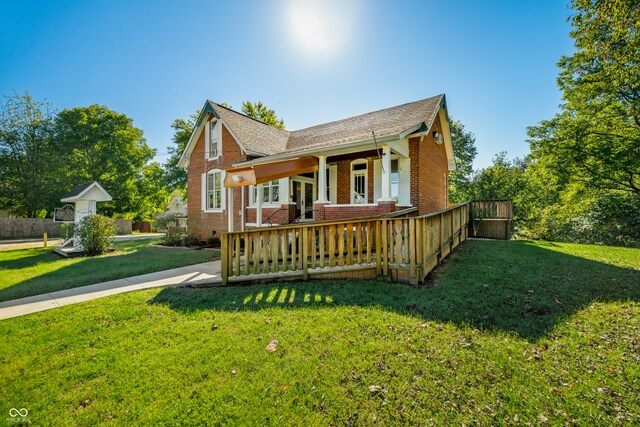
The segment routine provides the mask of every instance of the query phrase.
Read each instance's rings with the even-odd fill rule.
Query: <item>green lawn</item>
[[[640,419],[640,250],[550,243],[473,241],[465,243],[435,276],[430,287],[412,287],[375,281],[288,283],[207,289],[165,288],[123,294],[0,322],[0,411],[7,415],[9,408],[28,408],[31,423],[53,425],[375,425],[635,425]],[[274,339],[279,341],[275,353],[264,349]]]
[[[0,301],[2,301],[66,289],[188,265],[219,259],[219,252],[187,250],[178,248],[154,248],[149,246],[160,241],[159,239],[144,239],[114,243],[115,252],[99,257],[83,257],[64,259],[53,253],[51,249],[39,248],[0,251]]]

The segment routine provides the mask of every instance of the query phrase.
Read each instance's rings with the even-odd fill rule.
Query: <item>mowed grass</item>
[[[35,248],[0,251],[0,301],[8,300],[82,286],[163,270],[219,259],[219,252],[189,250],[177,248],[160,248],[150,247],[151,244],[159,243],[160,239],[142,239],[113,243],[114,252],[98,257],[63,258],[53,253],[51,248]]]
[[[411,287],[379,281],[326,281],[202,289],[166,288],[124,294],[0,322],[3,344],[0,348],[0,410],[7,414],[10,408],[28,408],[31,423],[52,425],[518,425],[636,425],[640,419],[640,250],[550,243],[467,241],[435,276],[430,287]],[[265,350],[271,340],[279,340],[275,352]]]

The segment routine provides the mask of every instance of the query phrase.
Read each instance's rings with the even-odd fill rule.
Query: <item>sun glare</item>
[[[287,7],[287,19],[293,42],[304,54],[315,57],[333,55],[342,51],[351,39],[355,23],[355,2],[346,0],[290,0]]]

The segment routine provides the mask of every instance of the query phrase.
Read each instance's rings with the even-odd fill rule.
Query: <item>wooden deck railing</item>
[[[423,282],[429,272],[456,247],[467,238],[470,215],[470,201],[439,212],[417,217],[393,218],[366,218],[354,220],[332,221],[254,229],[243,232],[222,233],[222,278],[224,283],[257,279],[300,278],[328,278],[373,277],[382,276],[393,280],[415,284]]]

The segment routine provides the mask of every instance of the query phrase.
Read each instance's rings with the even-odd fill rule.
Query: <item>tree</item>
[[[456,162],[456,169],[450,176],[449,198],[452,203],[460,203],[471,199],[473,194],[472,178],[473,172],[473,161],[478,152],[475,146],[475,135],[471,132],[465,131],[464,126],[461,122],[452,119],[449,123]]]
[[[200,112],[198,111],[187,119],[175,119],[171,126],[174,130],[172,141],[172,145],[167,148],[170,156],[164,165],[166,173],[165,177],[167,186],[172,190],[177,190],[186,193],[187,181],[187,174],[186,170],[179,166],[178,163],[186,147]]]
[[[562,111],[555,117],[529,129],[530,141],[533,159],[547,159],[546,164],[567,181],[577,181],[586,187],[595,190],[616,190],[640,194],[640,4],[633,0],[607,1],[575,0],[571,3],[576,13],[572,18],[571,36],[575,41],[576,51],[573,55],[562,57],[558,64],[561,68],[558,84],[563,93]]]
[[[244,101],[242,105],[242,112],[249,117],[254,118],[263,122],[280,128],[285,130],[285,125],[283,119],[277,117],[275,110],[267,108],[262,102],[253,103],[249,101]]]
[[[52,176],[50,166],[55,152],[51,149],[53,122],[53,109],[47,102],[35,101],[26,91],[24,95],[5,96],[5,101],[0,106],[0,207],[7,208],[19,215],[30,217],[44,216],[54,186],[49,185]]]
[[[93,105],[86,107],[78,107],[61,111],[55,119],[55,147],[65,160],[64,167],[58,171],[60,193],[76,184],[84,182],[97,181],[112,195],[113,201],[100,204],[99,209],[108,216],[119,215],[139,220],[146,208],[142,207],[145,196],[138,191],[140,179],[148,162],[153,158],[155,151],[148,146],[141,130],[133,126],[133,121],[125,115],[99,105]]]

